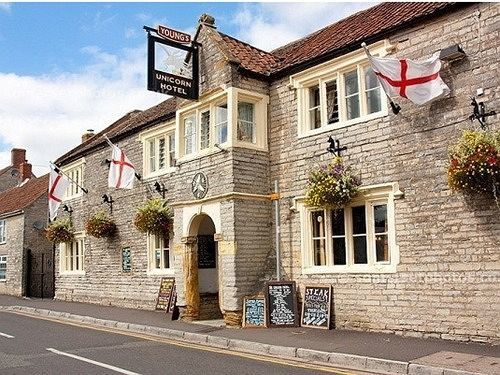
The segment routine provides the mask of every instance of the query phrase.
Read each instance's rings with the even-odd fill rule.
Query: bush
[[[100,210],[88,219],[85,226],[86,233],[94,237],[98,238],[102,238],[111,237],[115,234],[116,230],[116,225],[114,221],[109,217],[105,211]]]
[[[134,224],[139,231],[145,233],[149,233],[157,235],[163,235],[170,232],[173,222],[173,214],[171,208],[162,200],[158,198],[151,199],[143,203],[143,205],[139,207],[134,220]]]
[[[350,167],[345,166],[341,157],[335,157],[333,161],[329,164],[315,169],[310,172],[306,193],[306,204],[313,207],[320,207],[329,209],[342,207],[349,203],[359,192],[358,188],[361,184],[360,180]]]
[[[497,198],[500,188],[500,159],[499,155],[500,147],[500,131],[493,132],[487,131],[465,130],[456,144],[450,147],[449,151],[448,184],[452,190],[470,193],[487,193],[491,194]]]
[[[57,219],[49,224],[45,230],[46,238],[50,241],[56,244],[61,243],[65,243],[74,241],[74,231],[71,223],[69,219]]]

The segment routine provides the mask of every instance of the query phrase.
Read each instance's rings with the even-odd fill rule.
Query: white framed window
[[[7,256],[2,255],[1,257],[0,255],[0,281],[4,281],[6,280],[7,262]]]
[[[370,66],[364,51],[359,50],[291,76],[290,83],[297,91],[298,119],[299,137],[317,134],[337,128],[371,120],[388,114],[387,100],[376,76]],[[369,48],[374,55],[384,56],[389,48],[386,42],[380,42]]]
[[[85,162],[84,158],[78,161],[62,168],[63,172],[70,178],[70,182],[67,188],[65,193],[64,200],[72,199],[79,197],[83,195],[83,191],[80,186],[84,186],[84,180]]]
[[[173,260],[171,248],[171,239],[168,234],[163,236],[157,235],[149,234],[147,239],[148,243],[148,252],[149,266],[148,268],[150,273],[155,274],[173,273],[173,267],[172,262]]]
[[[85,270],[84,266],[85,256],[85,247],[84,238],[81,234],[76,236],[73,242],[66,243],[60,244],[60,274],[84,274]]]
[[[301,219],[303,273],[374,273],[395,272],[399,259],[399,248],[396,243],[394,203],[394,199],[399,198],[402,194],[399,190],[398,185],[394,183],[361,188],[364,192],[361,198],[357,198],[349,205],[340,209],[328,210],[305,206],[304,201],[300,197],[298,203]]]
[[[268,96],[231,87],[223,91],[219,91],[205,98],[202,102],[188,106],[177,111],[176,116],[176,130],[180,140],[178,152],[179,161],[189,160],[216,152],[220,152],[220,148],[229,148],[235,146],[263,150],[267,150],[267,112]]]
[[[139,139],[143,145],[143,170],[144,178],[155,177],[175,170],[176,160],[175,146],[176,144],[174,123],[170,122],[144,132],[140,134]]]
[[[255,109],[255,105],[253,102],[243,101],[238,101],[238,105],[237,130],[237,140],[243,142],[255,144],[256,142],[256,132]]]
[[[0,220],[0,244],[2,244],[6,243],[6,220]]]

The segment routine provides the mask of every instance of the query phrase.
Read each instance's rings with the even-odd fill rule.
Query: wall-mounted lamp
[[[492,110],[493,111],[486,112],[485,108],[485,104],[482,102],[478,103],[474,97],[471,97],[471,104],[473,107],[473,114],[469,116],[470,121],[478,120],[479,124],[484,131],[486,128],[486,117],[492,116],[496,114],[496,111]]]
[[[73,211],[72,207],[66,204],[64,204],[62,208],[63,208],[63,211],[68,212],[70,215]]]
[[[112,206],[114,201],[111,195],[104,194],[102,197],[102,204],[104,204],[105,203],[109,205],[110,211],[111,213],[112,211]]]
[[[327,146],[327,151],[339,157],[341,157],[341,152],[347,150],[347,148],[346,146],[342,147],[340,147],[340,141],[337,139],[333,139],[330,135],[327,141],[329,144],[328,148]]]
[[[162,194],[163,199],[165,199],[165,193],[169,190],[165,187],[164,183],[160,183],[157,181],[153,184],[154,188],[158,193]]]
[[[463,58],[467,55],[465,53],[459,44],[455,44],[441,50],[439,58],[444,61],[448,61],[449,62],[458,60]]]

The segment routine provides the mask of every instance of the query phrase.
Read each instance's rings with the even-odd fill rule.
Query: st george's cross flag
[[[368,54],[371,65],[386,93],[391,98],[399,96],[406,98],[418,105],[424,104],[432,100],[445,95],[449,92],[448,86],[444,83],[439,74],[441,68],[441,64],[438,51],[430,58],[419,62],[408,59],[384,58],[374,57]]]
[[[135,175],[135,168],[125,154],[120,148],[108,141],[108,143],[112,148],[112,154],[108,178],[108,186],[114,188],[132,189]]]
[[[50,165],[49,186],[48,191],[49,213],[50,221],[54,220],[57,215],[57,211],[62,201],[65,192],[69,184],[69,180],[63,175],[58,171],[56,171],[52,165]]]

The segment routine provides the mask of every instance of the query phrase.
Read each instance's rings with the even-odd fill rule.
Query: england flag
[[[57,215],[57,211],[62,201],[65,192],[69,184],[69,180],[51,165],[50,164],[49,187],[48,191],[49,213],[50,221],[54,220]]]

